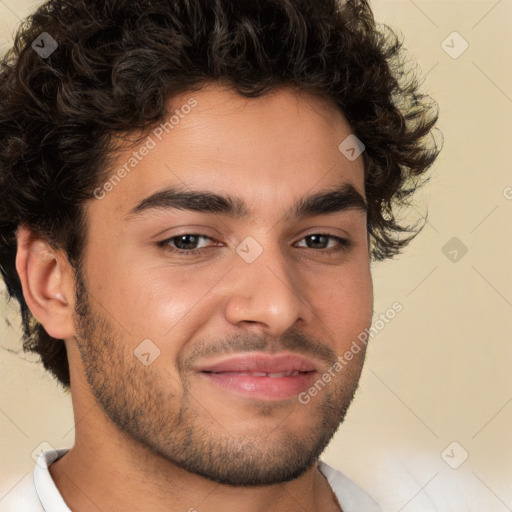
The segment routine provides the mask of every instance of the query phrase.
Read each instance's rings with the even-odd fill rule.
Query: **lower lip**
[[[300,374],[286,377],[271,377],[244,375],[240,373],[232,372],[222,372],[218,373],[206,372],[200,372],[211,382],[223,388],[254,399],[273,401],[287,399],[296,396],[310,386],[314,380],[316,373],[315,371]]]

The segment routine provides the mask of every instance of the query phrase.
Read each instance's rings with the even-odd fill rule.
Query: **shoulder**
[[[327,479],[337,497],[340,504],[343,508],[343,512],[358,512],[362,510],[366,512],[382,512],[380,506],[364,491],[344,474],[320,460],[317,467]]]
[[[34,483],[33,473],[28,473],[11,489],[0,499],[0,512],[45,512],[40,502]]]
[[[71,512],[68,508],[54,483],[48,468],[57,459],[69,451],[68,447],[57,450],[52,449],[44,451],[40,454],[33,472],[27,474],[12,487],[4,493],[4,497],[0,497],[0,512]]]

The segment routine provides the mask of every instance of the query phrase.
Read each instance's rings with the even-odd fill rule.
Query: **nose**
[[[230,292],[225,311],[226,318],[231,324],[241,327],[262,330],[267,336],[279,337],[297,322],[309,324],[313,315],[313,311],[305,293],[304,284],[300,284],[300,276],[286,260],[279,247],[272,248],[265,247],[262,254],[254,262],[237,261],[233,270],[230,274],[231,284],[228,288]]]

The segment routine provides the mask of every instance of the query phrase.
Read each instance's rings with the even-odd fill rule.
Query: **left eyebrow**
[[[139,216],[146,212],[157,209],[171,209],[186,210],[208,214],[218,214],[231,217],[235,219],[245,219],[250,215],[250,211],[243,199],[235,196],[219,194],[197,190],[184,190],[178,187],[171,187],[156,192],[145,198],[129,211],[125,218],[125,222]],[[332,214],[355,209],[367,213],[368,208],[365,200],[351,184],[346,183],[337,188],[319,192],[311,195],[302,197],[295,201],[289,211],[285,215],[285,219],[293,221],[305,217],[327,214]]]

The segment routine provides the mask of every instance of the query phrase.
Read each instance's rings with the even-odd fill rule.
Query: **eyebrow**
[[[250,211],[243,199],[229,195],[222,195],[212,192],[197,190],[188,190],[178,187],[171,187],[156,192],[145,198],[129,211],[125,218],[126,221],[136,218],[149,211],[167,209],[187,210],[207,214],[218,214],[240,220],[249,217]],[[365,200],[351,184],[346,183],[337,188],[318,192],[311,195],[302,197],[295,201],[289,211],[285,215],[285,219],[294,221],[303,218],[317,215],[332,214],[354,209],[367,213],[368,208]]]

